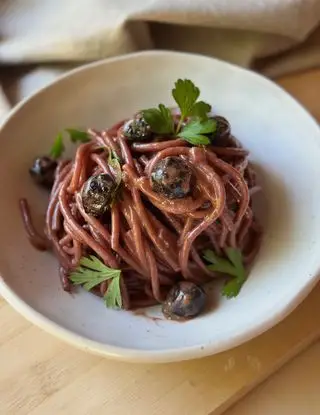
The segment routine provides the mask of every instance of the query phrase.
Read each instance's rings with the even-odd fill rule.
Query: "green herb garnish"
[[[145,120],[150,126],[153,132],[160,134],[174,134],[174,124],[172,116],[170,109],[163,105],[164,104],[159,104],[158,108],[152,108],[142,111],[143,116]]]
[[[65,147],[63,137],[63,133],[59,132],[56,137],[53,145],[50,151],[50,156],[55,159],[56,159],[60,158],[65,150]],[[75,143],[79,142],[84,143],[91,141],[90,140],[89,134],[84,131],[82,131],[75,129],[65,129],[65,130],[69,135],[71,142]]]
[[[61,133],[59,133],[56,137],[52,147],[50,151],[50,156],[54,159],[58,159],[63,153],[65,149],[65,147],[63,141],[63,137]]]
[[[122,308],[122,301],[120,283],[120,277],[117,277],[112,279],[111,283],[110,283],[107,291],[103,298],[105,303],[106,307],[111,308]]]
[[[211,250],[204,250],[203,256],[205,260],[211,263],[208,267],[211,271],[219,272],[233,276],[234,278],[225,284],[222,290],[222,295],[228,298],[236,297],[239,293],[243,285],[247,278],[247,274],[245,269],[243,265],[242,256],[241,252],[237,249],[229,247],[225,251],[228,258],[223,258],[217,255]]]
[[[118,188],[122,180],[121,160],[120,159],[116,152],[110,149],[109,150],[108,159],[108,163],[114,170],[116,174],[115,179],[117,185],[117,189]]]
[[[197,101],[200,95],[200,89],[194,85],[193,81],[186,79],[179,79],[175,82],[175,86],[172,91],[172,95],[180,110],[181,117],[179,122],[175,129],[173,118],[170,109],[162,104],[157,108],[152,108],[142,111],[143,116],[145,120],[150,126],[151,130],[155,133],[161,134],[176,135],[194,145],[206,145],[210,144],[210,139],[203,134],[213,133],[216,129],[216,123],[213,119],[208,119],[208,114],[211,110],[211,105],[203,101]],[[187,118],[191,120],[185,125],[183,125]]]
[[[188,123],[181,131],[178,136],[195,145],[207,145],[211,143],[208,137],[203,134],[210,133],[214,131],[216,127],[216,121],[212,119],[207,119],[206,121],[202,121],[198,119]]]
[[[186,117],[192,116],[196,116],[200,118],[200,120],[207,120],[207,113],[211,111],[211,106],[203,101],[197,102],[197,100],[200,94],[200,89],[194,85],[192,81],[187,79],[183,80],[179,78],[175,83],[175,87],[172,91],[173,96],[180,109],[181,114],[181,118],[176,130],[177,134],[179,132],[182,125]]]
[[[109,308],[122,308],[122,301],[120,285],[121,270],[109,268],[105,265],[95,256],[91,255],[90,257],[81,257],[80,264],[76,270],[71,273],[69,277],[73,284],[78,285],[82,285],[85,290],[89,291],[96,286],[105,281],[111,280],[104,298],[105,305]]]
[[[69,137],[72,142],[74,143],[78,142],[85,143],[90,141],[90,137],[88,133],[84,131],[79,130],[75,129],[69,128],[64,130],[68,133],[69,133]]]
[[[191,116],[199,117],[200,120],[205,121],[208,119],[208,115],[207,115],[211,110],[211,105],[208,104],[203,101],[198,101],[200,102],[196,102],[193,107],[191,112]]]

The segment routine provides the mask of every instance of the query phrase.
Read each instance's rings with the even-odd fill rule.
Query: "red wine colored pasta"
[[[179,281],[190,281],[201,285],[222,275],[208,269],[201,253],[206,249],[211,249],[222,257],[227,247],[236,248],[241,251],[244,264],[249,267],[258,251],[261,231],[253,211],[251,197],[259,190],[252,167],[248,161],[248,152],[231,136],[229,124],[223,139],[212,141],[213,145],[195,147],[179,137],[170,138],[154,134],[150,141],[132,141],[123,133],[124,121],[104,131],[88,130],[91,141],[79,145],[73,160],[64,160],[57,163],[46,216],[45,237],[41,236],[34,230],[26,201],[20,200],[26,230],[32,243],[41,250],[50,245],[59,262],[58,268],[63,288],[68,291],[72,290],[72,283],[68,277],[84,256],[95,255],[108,267],[121,270],[121,292],[124,308],[129,309],[163,302],[170,288]],[[109,208],[99,215],[89,209],[83,196],[84,189],[93,177],[108,177],[117,183],[119,172],[114,164],[109,162],[111,156],[117,159],[121,168],[121,181],[116,195]],[[168,184],[161,182],[161,174],[166,168],[170,175],[178,174],[178,186],[174,188],[174,180]],[[108,288],[108,280],[91,290],[96,294],[103,296]],[[156,183],[159,175],[161,184]]]

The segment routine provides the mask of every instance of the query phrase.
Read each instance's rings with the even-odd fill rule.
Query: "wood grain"
[[[154,415],[218,415],[236,400],[264,379],[288,360],[320,336],[320,327],[316,316],[320,316],[320,284],[310,295],[287,319],[271,330],[246,344],[227,352],[204,359],[182,363],[161,365],[139,365],[114,362],[76,350],[45,333],[25,320],[0,298],[0,415],[55,415],[59,414],[96,415],[139,415],[143,414]],[[320,120],[320,102],[316,92],[320,90],[320,70],[281,79],[279,83],[292,93],[308,107],[315,117]]]

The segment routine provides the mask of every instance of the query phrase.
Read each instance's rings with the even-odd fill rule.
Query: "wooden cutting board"
[[[57,415],[62,414],[93,415],[145,415],[218,415],[238,399],[295,355],[320,337],[320,328],[318,316],[320,315],[320,285],[318,285],[305,301],[284,321],[259,337],[235,349],[204,359],[182,363],[155,365],[140,365],[114,362],[79,351],[57,340],[26,321],[8,306],[4,300],[0,299],[0,415]],[[320,70],[284,78],[278,82],[304,103],[320,121],[320,101],[317,94],[320,89]]]

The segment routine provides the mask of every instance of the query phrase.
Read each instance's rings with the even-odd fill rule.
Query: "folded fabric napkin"
[[[250,67],[272,77],[297,70],[320,65],[320,0],[67,0],[0,0],[0,86],[0,116],[13,104],[56,77],[63,71],[80,63],[143,49],[158,48],[196,52],[217,57],[246,67]]]

